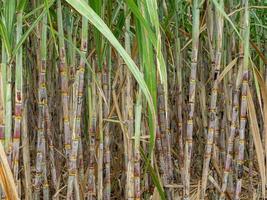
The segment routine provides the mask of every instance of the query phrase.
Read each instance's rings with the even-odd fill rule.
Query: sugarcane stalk
[[[237,160],[237,180],[235,194],[235,200],[241,199],[240,198],[241,189],[242,185],[243,169],[244,156],[245,140],[245,132],[247,120],[247,101],[248,79],[249,79],[248,74],[249,52],[249,42],[250,32],[249,17],[248,0],[246,0],[242,1],[245,9],[244,11],[243,24],[243,29],[244,51],[244,55],[240,55],[243,56],[243,63],[242,86],[241,95],[240,118],[239,139],[239,148]]]
[[[5,79],[4,66],[3,68],[4,63],[1,63],[0,74],[0,141],[4,146],[5,138],[5,103],[4,98],[5,100],[4,87]],[[2,192],[3,194],[2,188],[0,188],[0,197],[2,197]],[[2,50],[2,57],[3,55],[3,51],[5,50]]]
[[[67,198],[70,198],[71,196],[74,184],[74,179],[77,179],[77,160],[79,148],[81,148],[81,145],[79,145],[81,138],[81,117],[83,101],[84,78],[85,65],[84,56],[85,58],[87,53],[88,39],[88,20],[84,17],[83,16],[82,23],[81,48],[82,56],[80,59],[80,62],[79,67],[76,74],[74,86],[74,92],[75,96],[73,112],[74,116],[73,124],[72,129],[72,136],[71,147],[69,172],[68,185]],[[78,196],[79,192],[80,191],[75,192],[77,200],[81,198]]]
[[[5,149],[10,167],[12,168],[12,146],[12,112],[14,112],[12,108],[12,104],[14,96],[13,95],[12,88],[13,82],[14,62],[10,62],[11,57],[11,53],[7,46],[3,45],[2,54],[3,71],[6,77],[4,78],[5,90],[4,88],[5,96],[4,94],[5,98],[4,100],[5,104]],[[15,32],[14,28],[14,24],[15,12],[16,0],[12,0],[8,1],[4,1],[3,4],[4,7],[3,12],[4,16],[3,16],[7,33],[10,36],[7,38],[2,38],[2,43],[5,44],[5,42],[9,42],[10,45],[13,45],[16,40],[14,32]]]
[[[79,178],[78,176],[76,180],[78,183],[78,180],[84,180],[84,163],[83,146],[82,137],[80,137],[78,143],[79,141],[78,150],[78,155],[77,160],[78,158],[78,164]]]
[[[42,99],[41,100],[42,92],[40,88],[39,87],[38,109],[38,124],[37,139],[37,143],[36,150],[37,148],[36,162],[35,169],[34,188],[34,199],[36,200],[40,199],[40,188],[43,181],[43,163],[45,158],[44,157],[45,144],[44,131],[44,118],[43,120],[44,114],[44,103]],[[41,78],[40,76],[39,83],[42,83]]]
[[[68,72],[66,60],[66,53],[64,39],[63,21],[62,18],[62,9],[61,0],[57,0],[57,13],[58,31],[58,35],[59,55],[59,62],[60,82],[61,96],[63,115],[64,136],[65,148],[65,153],[68,160],[71,148],[71,134],[69,116],[69,107],[68,109],[69,104],[68,79]]]
[[[180,48],[180,41],[178,28],[179,26],[179,21],[178,23],[179,16],[178,3],[175,3],[176,14],[175,23],[176,24],[175,33],[176,38],[175,39],[175,51],[176,55],[174,60],[177,70],[177,121],[177,128],[179,152],[179,158],[180,162],[178,163],[180,168],[180,172],[182,181],[184,184],[184,147],[183,128],[183,120],[182,111],[183,113],[182,105],[183,101],[182,88],[182,66]]]
[[[53,141],[54,138],[52,134],[51,127],[51,119],[49,111],[48,105],[45,105],[45,121],[47,137],[48,137],[49,161],[50,166],[51,174],[52,183],[54,188],[57,188],[57,174],[55,160],[54,142]]]
[[[5,119],[5,144],[8,161],[11,166],[11,160],[12,146],[11,142],[12,142],[12,104],[12,64],[8,64],[7,67],[6,71],[7,75],[6,94]]]
[[[220,122],[220,118],[218,116],[215,118],[215,122],[214,137],[214,141],[212,145],[213,145],[212,148],[212,160],[216,162],[218,165],[219,163],[219,143],[218,145],[219,140],[220,126],[219,127]],[[216,115],[218,115],[218,106],[216,110]]]
[[[29,140],[28,129],[28,118],[27,111],[28,113],[27,105],[27,101],[25,101],[23,110],[22,127],[22,133],[21,137],[22,143],[23,149],[22,147],[23,164],[25,180],[25,200],[32,200],[32,196],[31,179],[30,158]]]
[[[238,78],[236,79],[242,72],[243,59],[239,59],[238,69],[234,68],[234,72],[233,74],[229,74],[229,92],[228,90],[230,100],[231,112],[229,111],[230,118],[230,123],[229,132],[227,140],[227,145],[226,154],[224,162],[224,167],[222,177],[222,184],[221,189],[220,200],[224,200],[225,198],[225,192],[229,183],[228,181],[232,163],[234,150],[234,141],[239,125],[238,126],[239,118],[239,114],[240,104],[239,106],[240,88],[241,82]],[[231,47],[230,52],[234,55],[236,50],[235,45],[235,38],[231,36]],[[243,46],[244,45],[240,44],[240,53],[243,54]],[[230,5],[232,5],[232,2],[230,2]]]
[[[199,34],[199,21],[200,13],[199,6],[200,8],[199,1],[197,0],[193,0],[192,9],[193,24],[192,25],[192,45],[191,66],[191,70],[189,84],[189,94],[188,109],[189,109],[187,122],[186,137],[185,147],[184,154],[185,152],[184,169],[184,181],[185,179],[184,188],[184,200],[185,200],[189,199],[190,187],[190,171],[189,173],[191,160],[192,150],[192,146],[193,124],[193,119],[194,115],[195,103],[196,77],[198,56]]]
[[[173,167],[172,162],[171,143],[172,145],[171,139],[170,122],[169,120],[170,118],[168,100],[168,78],[166,73],[166,80],[163,81],[163,76],[164,76],[162,72],[167,69],[165,65],[166,60],[167,60],[166,37],[164,34],[161,35],[160,29],[158,24],[159,20],[163,20],[163,15],[164,11],[167,12],[166,8],[163,6],[167,4],[164,0],[159,3],[159,4],[159,8],[157,4],[158,4],[155,0],[150,4],[156,7],[159,11],[159,12],[158,16],[154,16],[152,25],[155,26],[155,34],[156,34],[158,38],[156,55],[158,60],[157,64],[159,68],[159,64],[161,67],[161,69],[158,69],[160,76],[160,81],[158,80],[159,84],[158,89],[162,87],[163,96],[162,97],[161,106],[159,103],[158,107],[162,109],[159,112],[165,113],[163,114],[165,115],[160,115],[160,117],[159,121],[163,121],[163,123],[160,123],[161,134],[163,135],[162,139],[163,141],[163,145],[167,168],[168,184],[171,184],[173,179]],[[172,198],[172,194],[171,193],[172,189],[168,187],[167,192],[169,197]]]
[[[19,155],[20,147],[19,149],[20,144],[21,130],[22,113],[23,99],[23,74],[22,51],[22,47],[20,47],[16,56],[15,87],[15,116],[14,127],[12,153],[13,170],[14,178],[17,186],[18,188],[18,181],[19,161]],[[22,10],[19,10],[17,13],[16,42],[18,43],[20,40],[22,36]]]
[[[156,146],[158,153],[158,158],[160,169],[160,173],[163,184],[167,184],[168,177],[166,173],[166,165],[163,152],[161,137],[161,135],[160,131],[159,126],[157,126],[156,133]]]
[[[136,103],[135,106],[135,131],[134,150],[134,199],[136,200],[140,200],[141,198],[141,190],[140,186],[141,178],[140,159],[140,135],[141,127],[142,109],[142,95],[140,90],[139,90]]]
[[[234,92],[234,96],[232,110],[231,121],[230,130],[230,134],[228,138],[227,144],[227,148],[226,157],[224,168],[222,183],[220,199],[223,200],[225,197],[225,192],[227,187],[228,177],[230,170],[233,154],[234,140],[236,132],[236,126],[238,117],[239,107],[239,96],[240,92],[238,88],[240,86],[237,86]]]
[[[41,54],[41,68],[39,74],[39,76],[42,82],[41,82],[39,86],[41,98],[43,99],[43,104],[44,108],[43,112],[44,112],[42,115],[44,122],[45,132],[47,136],[48,141],[49,161],[51,173],[52,183],[54,187],[55,188],[56,188],[56,184],[57,174],[55,166],[55,160],[54,151],[53,138],[51,130],[51,119],[48,106],[48,99],[46,83],[47,82],[46,78],[47,70],[47,15],[43,16],[41,31],[42,29],[40,46]],[[49,187],[47,178],[46,174],[48,173],[47,171],[46,160],[47,162],[46,155],[46,145],[43,146],[44,158],[44,181],[43,190],[44,198],[49,199]],[[43,143],[46,144],[46,142],[45,137]]]
[[[46,148],[47,144],[46,146],[46,140],[44,136],[43,139],[42,137],[43,141],[42,143],[44,144],[43,147],[43,159],[44,157],[42,165],[43,171],[43,183],[42,187],[43,191],[43,198],[44,200],[48,200],[51,198],[49,198],[50,196],[48,179],[47,162],[47,157],[46,152],[47,152]]]
[[[46,128],[44,123],[50,123],[46,112],[48,108],[47,101],[48,101],[47,97],[46,78],[46,69],[47,61],[46,63],[47,52],[46,48],[47,42],[47,17],[46,14],[43,18],[41,26],[38,30],[42,32],[40,32],[40,56],[37,57],[42,61],[38,62],[39,66],[38,72],[39,70],[38,91],[38,124],[37,141],[36,172],[34,183],[34,189],[35,187],[34,196],[35,200],[40,198],[40,187],[43,182],[43,199],[49,199],[49,187],[47,175],[46,154],[46,143],[45,132],[50,131],[50,127]],[[52,176],[55,176],[55,168],[51,168],[52,172]],[[53,157],[51,160],[51,167],[55,165]],[[48,138],[50,138],[49,146],[51,144],[51,133],[49,132]],[[50,155],[51,158],[55,155]]]
[[[171,161],[169,160],[171,156],[170,153],[170,140],[168,137],[168,124],[166,115],[165,104],[165,100],[163,90],[163,86],[164,85],[160,84],[158,86],[158,112],[159,118],[158,116],[159,124],[159,128],[161,141],[162,151],[164,159],[164,166],[162,166],[163,173],[166,177],[166,179],[164,179],[164,185],[169,185],[171,180],[171,170],[170,163]],[[172,197],[171,193],[170,188],[166,188],[168,198],[171,199]]]
[[[0,137],[1,141],[5,148],[5,151],[7,151],[5,135],[6,128],[5,124],[6,118],[7,120],[6,113],[6,105],[7,81],[7,65],[6,61],[7,57],[5,50],[4,44],[2,42],[2,48],[1,55],[2,53],[1,68],[1,112],[0,133]],[[5,197],[5,195],[1,186],[0,191],[0,198]]]
[[[89,126],[89,161],[88,166],[89,164],[88,187],[88,200],[95,200],[96,198],[96,191],[95,172],[95,166],[96,162],[95,161],[96,153],[95,149],[96,147],[95,143],[96,137],[97,123],[96,104],[96,93],[95,82],[92,80],[90,80],[90,87],[88,93],[89,102],[91,113],[90,111],[90,116],[89,121],[90,119]]]
[[[217,11],[216,19],[217,17],[216,30],[216,37],[217,43],[214,64],[214,73],[213,78],[214,82],[212,88],[211,95],[209,119],[208,128],[208,132],[206,144],[205,149],[205,154],[203,163],[202,182],[201,192],[201,196],[200,198],[204,200],[206,192],[206,189],[209,171],[209,167],[211,156],[214,137],[214,134],[216,126],[216,121],[217,115],[216,117],[217,101],[218,91],[219,85],[218,80],[217,82],[220,73],[222,48],[223,25],[223,16],[219,13]],[[223,1],[221,0],[220,3],[220,7],[223,8]]]
[[[104,144],[103,125],[103,112],[101,112],[103,108],[103,102],[102,97],[99,96],[98,99],[98,107],[100,111],[98,115],[99,123],[99,142],[97,156],[98,160],[97,167],[97,198],[98,200],[102,200],[103,198],[103,166],[104,148]],[[98,74],[99,84],[103,85],[102,84],[101,74],[99,71]]]
[[[223,116],[223,118],[221,122],[221,126],[218,131],[218,138],[217,143],[218,143],[217,147],[219,151],[218,153],[219,159],[218,161],[220,165],[221,166],[224,166],[225,157],[226,153],[225,154],[226,146],[226,139],[228,135],[228,131],[227,126],[228,128],[227,117],[227,113],[224,113]],[[222,174],[223,172],[223,167],[222,168]]]
[[[48,101],[47,97],[46,78],[46,69],[47,61],[46,63],[47,51],[46,45],[47,41],[47,14],[43,17],[41,29],[42,30],[41,35],[40,47],[41,53],[41,65],[39,73],[39,86],[38,84],[39,90],[39,107],[43,107],[41,109],[41,115],[38,124],[41,123],[40,128],[44,128],[44,134],[46,132],[49,139],[49,145],[50,147],[52,142],[51,139],[51,133],[48,132],[50,128],[45,126],[46,122],[49,126],[50,121],[51,120],[46,118],[48,118],[47,113],[48,107],[47,103]],[[47,148],[45,134],[44,136],[43,134],[42,140],[43,146],[42,144],[43,160],[43,178],[44,176],[43,185],[43,199],[48,200],[49,198],[49,190],[47,166],[46,161],[47,163],[47,155],[46,157]],[[54,159],[53,150],[49,149],[50,153],[51,163],[52,176],[56,176],[55,173],[55,167]]]
[[[6,65],[2,62],[1,64],[0,73],[0,140],[3,144],[4,146],[5,132],[5,89],[6,77],[5,71],[4,67]],[[3,55],[4,57],[4,52],[3,54],[4,49],[2,49],[2,60],[3,61],[4,60]]]
[[[133,120],[133,100],[132,83],[133,83],[131,74],[128,69],[124,68],[123,67],[124,76],[126,76],[125,81],[126,81],[126,85],[124,89],[123,95],[125,99],[125,103],[123,105],[122,103],[123,109],[123,114],[124,120],[127,124],[126,125],[127,136],[128,134],[129,138],[124,138],[128,141],[125,141],[127,150],[126,174],[126,198],[128,199],[133,198],[135,189],[134,181],[134,167],[135,159],[133,151],[133,143],[131,138],[132,138],[134,133]],[[130,31],[131,17],[131,13],[128,13],[129,9],[128,9],[127,5],[125,5],[124,10],[126,19],[125,20],[125,37],[124,41],[125,45],[125,49],[130,56],[131,54],[131,46]],[[136,188],[137,192],[139,188]]]
[[[107,123],[104,128],[104,172],[104,194],[103,199],[107,199],[106,200],[110,199],[111,188],[110,181],[110,137],[109,126]],[[102,75],[102,84],[103,92],[108,103],[109,104],[109,90],[108,71],[107,66],[106,64],[103,68]],[[104,104],[103,115],[104,119],[108,118],[109,112],[109,106],[110,105]]]

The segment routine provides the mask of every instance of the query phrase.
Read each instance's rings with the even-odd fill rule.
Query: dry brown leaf
[[[257,69],[257,68],[254,67],[253,70],[254,73],[255,71],[256,77],[260,87],[261,93],[263,104],[263,112],[264,128],[264,135],[266,139],[267,137],[267,90],[266,85],[263,78],[262,77],[260,73]],[[267,140],[265,140],[264,148],[265,150],[265,156],[267,160]],[[267,176],[266,178],[265,182],[267,180]]]
[[[4,87],[3,84],[2,76],[3,76],[1,69],[0,70],[0,124],[4,124],[4,113],[5,115],[4,108],[4,102],[3,87]],[[0,68],[2,68],[1,66]]]
[[[264,198],[265,196],[265,169],[264,152],[261,140],[260,133],[257,120],[257,117],[254,104],[250,91],[249,87],[248,89],[248,112],[249,122],[253,138],[254,145],[256,150],[256,154],[259,166],[261,179],[262,183],[262,192]]]
[[[153,194],[151,198],[151,200],[161,200],[160,195],[157,189],[155,187],[154,190]]]
[[[237,61],[237,58],[236,58],[230,62],[224,69],[220,74],[220,76],[218,78],[218,82],[222,81],[222,80],[227,73],[233,68],[233,65],[234,67]]]
[[[0,181],[2,188],[3,188],[6,195],[7,200],[17,200],[19,199],[16,188],[15,183],[12,172],[11,172],[7,159],[2,143],[0,141]]]

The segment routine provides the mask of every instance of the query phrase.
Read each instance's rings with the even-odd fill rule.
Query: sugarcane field
[[[0,0],[0,200],[262,200],[267,199],[267,0]]]

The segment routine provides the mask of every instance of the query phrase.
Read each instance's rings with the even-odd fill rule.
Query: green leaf
[[[146,163],[148,163],[148,169],[153,182],[157,189],[161,198],[161,200],[166,200],[164,189],[163,189],[159,179],[155,170],[148,161],[148,160],[145,155],[144,151],[141,149],[140,151],[142,156]]]
[[[232,21],[225,12],[224,10],[219,4],[216,0],[212,0],[213,4],[214,2],[215,7],[225,18],[230,24],[233,28],[236,33],[237,33],[238,37],[242,40],[242,38],[240,34]]]
[[[8,58],[11,54],[11,46],[8,35],[6,27],[3,22],[4,21],[0,20],[0,34],[2,37],[2,41],[5,47],[6,53],[7,51],[7,53]]]
[[[20,0],[18,6],[17,7],[17,11],[23,11],[25,7],[26,6],[28,1],[24,0]]]
[[[25,41],[33,30],[38,24],[42,19],[48,11],[49,10],[45,7],[41,13],[37,18],[27,30],[23,35],[20,40],[17,44],[12,52],[12,57],[14,57],[18,51],[21,46]],[[53,4],[55,0],[51,0],[53,1],[50,1],[48,7],[51,7]]]

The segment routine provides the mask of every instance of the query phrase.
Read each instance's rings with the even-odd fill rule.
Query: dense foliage
[[[105,199],[171,199],[202,199],[264,199],[267,180],[267,25],[267,2],[255,0],[159,0],[2,0],[0,10],[1,71],[0,80],[0,197],[11,200],[18,199],[36,200],[63,199]]]

